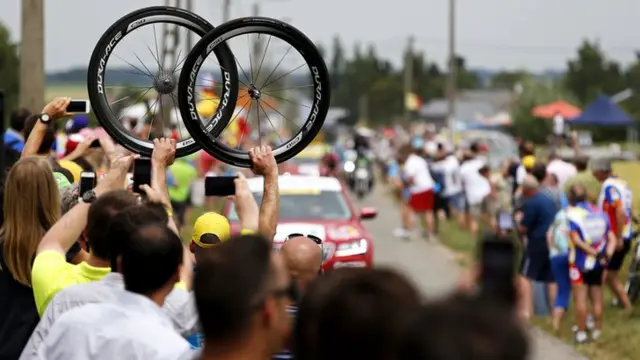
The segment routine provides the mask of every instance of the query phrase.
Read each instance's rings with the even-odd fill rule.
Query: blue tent
[[[600,94],[592,103],[588,105],[578,117],[570,120],[570,125],[574,126],[579,125],[614,126],[629,126],[634,125],[635,121],[623,110],[611,101],[609,97]]]

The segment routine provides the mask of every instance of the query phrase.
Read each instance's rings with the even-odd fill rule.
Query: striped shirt
[[[280,352],[272,357],[272,359],[276,360],[280,360],[293,359],[293,355],[290,350],[291,349],[285,348]],[[295,305],[289,305],[291,306],[287,306],[287,311],[292,320],[295,324],[295,322],[297,315],[298,307]]]

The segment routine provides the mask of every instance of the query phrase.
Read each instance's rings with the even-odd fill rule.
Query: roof
[[[454,114],[456,119],[464,121],[468,121],[475,120],[481,117],[490,116],[494,115],[497,111],[489,102],[483,101],[457,100],[455,104]],[[435,99],[426,104],[420,111],[420,115],[426,117],[446,117],[448,110],[448,103],[446,99]]]
[[[471,101],[477,101],[486,102],[490,104],[494,109],[499,110],[505,110],[509,108],[514,98],[514,92],[510,90],[463,90],[460,95],[460,99]]]
[[[310,189],[333,192],[338,192],[342,190],[342,185],[339,180],[334,177],[304,176],[302,175],[280,175],[278,178],[278,185],[281,190],[301,190]],[[261,193],[263,190],[263,177],[256,177],[247,179],[250,191],[256,193]]]

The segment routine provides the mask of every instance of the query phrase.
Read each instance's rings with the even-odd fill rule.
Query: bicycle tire
[[[192,49],[184,63],[183,68],[188,70],[181,73],[179,82],[178,103],[183,119],[188,119],[185,123],[186,128],[202,147],[206,151],[218,160],[234,166],[248,168],[252,166],[248,152],[230,148],[221,142],[218,138],[224,130],[233,115],[220,114],[220,107],[213,118],[217,119],[205,127],[193,115],[191,109],[195,108],[195,97],[189,98],[188,94],[193,93],[195,85],[195,76],[190,76],[199,70],[198,60],[208,57],[210,52],[231,38],[244,34],[253,33],[260,33],[274,36],[286,41],[301,54],[313,75],[315,96],[311,107],[312,111],[299,132],[283,144],[272,150],[277,162],[281,163],[295,156],[310,144],[319,132],[322,127],[330,105],[330,93],[329,74],[325,63],[315,44],[299,30],[284,22],[274,19],[262,17],[245,17],[229,21],[220,25],[204,36]]]
[[[124,16],[114,23],[102,36],[98,41],[91,56],[88,68],[88,94],[95,115],[100,124],[115,141],[132,152],[146,156],[150,156],[153,151],[153,142],[139,138],[125,129],[111,110],[105,98],[104,93],[102,74],[114,48],[127,34],[142,26],[158,23],[178,24],[192,31],[201,37],[212,30],[214,26],[200,16],[179,8],[163,6],[155,6],[137,10]],[[231,76],[237,77],[235,58],[226,44],[215,49],[215,54],[220,64],[228,68]],[[180,141],[176,145],[176,157],[181,157],[189,155],[201,149],[199,145],[193,137]]]

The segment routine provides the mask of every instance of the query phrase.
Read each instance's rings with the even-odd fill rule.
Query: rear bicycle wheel
[[[276,161],[280,163],[292,158],[310,144],[321,129],[328,111],[330,102],[329,74],[326,65],[314,43],[301,32],[288,24],[274,19],[258,17],[248,17],[229,21],[217,27],[202,38],[188,55],[179,81],[178,104],[187,129],[205,151],[223,162],[240,167],[252,167],[247,147],[263,144],[261,124],[271,125],[273,131],[267,135],[277,136],[273,151]],[[201,62],[219,47],[240,36],[257,35],[257,40],[243,42],[245,50],[249,46],[249,72],[244,68],[236,57],[236,63],[240,69],[239,76],[244,75],[245,82],[239,78],[238,104],[230,102],[235,99],[222,97],[220,105],[212,118],[203,123],[197,109],[198,101],[194,87],[195,79],[202,69]],[[282,40],[289,46],[272,71],[263,71],[269,61],[265,56],[274,39]],[[302,60],[302,65],[289,72],[277,72],[284,59],[292,50],[296,50]],[[293,81],[293,85],[274,86],[277,82],[300,68],[308,69],[309,75]],[[302,112],[309,108],[308,114],[292,120],[285,116],[280,105],[293,104]],[[306,88],[310,91],[306,95],[308,104],[295,103],[290,96],[293,88],[299,91]],[[233,134],[223,133],[237,118],[244,118],[242,128]],[[260,46],[251,45],[252,42],[264,45],[265,41],[260,42],[260,35],[268,38],[261,56]],[[233,86],[233,80],[227,77],[223,68],[226,88]],[[294,133],[288,140],[283,140],[281,133]],[[234,116],[228,116],[228,109],[233,106]],[[291,124],[300,125],[299,129],[293,130]],[[239,53],[232,47],[234,55]]]
[[[200,146],[190,135],[184,126],[178,110],[177,97],[179,75],[186,55],[190,49],[168,49],[169,43],[159,45],[163,34],[169,33],[177,43],[179,38],[191,37],[200,38],[213,29],[213,25],[193,13],[177,8],[161,6],[143,8],[128,14],[117,21],[102,35],[93,51],[88,68],[88,95],[97,119],[106,132],[118,143],[132,152],[146,156],[150,156],[153,150],[152,137],[176,137],[176,157],[182,157],[200,150]],[[226,45],[222,44],[215,49],[214,53],[220,67],[228,68],[228,76],[234,79],[238,77],[234,56]],[[152,28],[153,36],[148,35],[145,39],[151,42],[146,47],[138,45],[139,41],[128,46],[133,33],[144,33]],[[116,54],[114,50],[131,47],[133,55],[128,60]],[[222,88],[221,96],[236,98],[237,88]],[[114,86],[107,86],[107,80],[115,82]],[[119,59],[119,67],[107,67],[113,63],[117,64]],[[214,85],[205,85],[212,90]],[[161,35],[156,34],[163,30]]]

